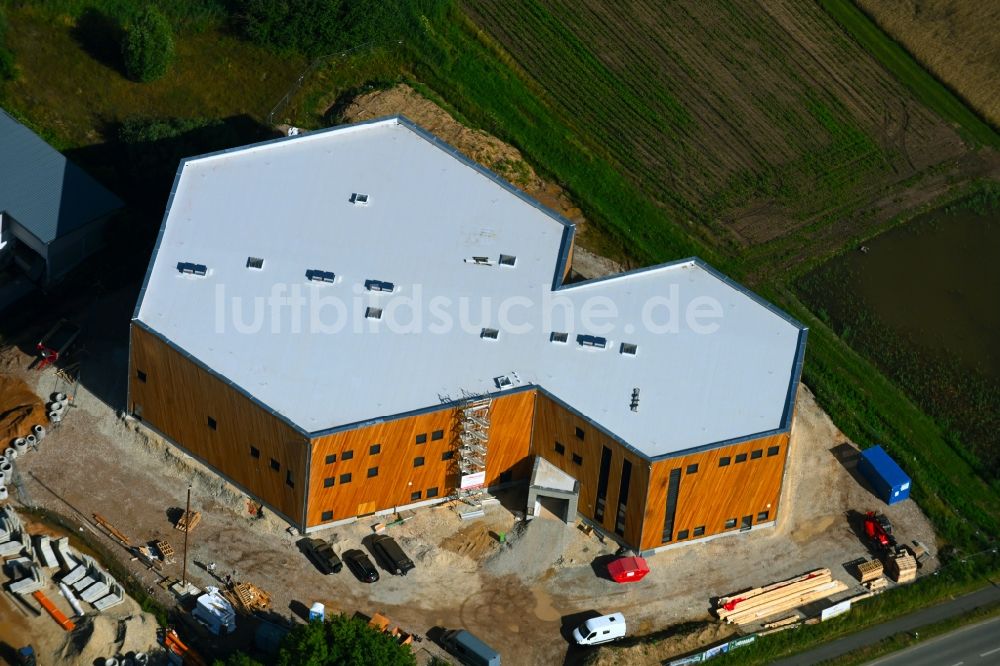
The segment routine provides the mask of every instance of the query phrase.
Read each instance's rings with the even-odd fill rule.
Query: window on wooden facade
[[[329,521],[333,519],[333,512],[331,511],[324,511],[321,516],[321,520],[325,521]]]
[[[699,526],[694,528],[693,532],[693,536],[697,537],[699,536],[703,536],[705,532],[705,526]]]
[[[443,461],[450,460],[454,457],[454,451],[450,450],[443,452],[441,458]]]
[[[583,440],[584,440],[585,436],[585,433],[583,429],[579,427],[575,427],[575,434],[578,439]]]
[[[769,517],[769,513],[768,511],[764,511],[757,514],[757,521],[758,523],[767,521]]]
[[[345,473],[340,475],[339,479],[339,483],[342,484],[350,483],[352,479],[352,473]]]
[[[719,467],[729,466],[731,460],[729,456],[724,456],[719,458]]]
[[[432,432],[431,437],[432,441],[437,441],[443,439],[444,435],[444,430],[436,430]]]
[[[438,496],[438,488],[436,487],[432,487],[427,489],[426,494],[426,496],[429,500],[429,498],[433,498]]]
[[[768,457],[770,457],[778,455],[779,451],[779,446],[773,446],[768,448],[767,453]]]
[[[420,500],[422,495],[421,491],[418,490],[411,493],[411,501],[415,501]]]
[[[753,459],[757,459],[761,458],[763,454],[763,450],[755,450],[751,452],[750,458]]]
[[[336,484],[335,483],[334,477],[328,477],[324,479],[324,483],[323,485],[327,488],[332,487]]]
[[[373,468],[368,468],[367,473],[367,477],[369,478],[373,478],[378,476],[378,467],[371,467]]]
[[[427,442],[427,433],[422,433],[424,434],[420,434],[416,435],[415,439],[415,443],[419,445],[419,444],[423,444]]]
[[[425,458],[423,456],[419,456],[414,458],[413,462],[413,466],[415,467],[419,467],[423,466],[425,462]]]
[[[737,523],[737,519],[735,518],[731,518],[726,521],[725,526],[726,529],[731,529],[736,527]]]
[[[747,455],[746,453],[736,454],[735,461],[737,463],[742,463],[746,461],[747,459]]]
[[[677,538],[678,540],[682,540],[687,539],[689,535],[689,531],[686,529],[682,530],[680,530],[677,534]]]
[[[563,444],[557,441],[556,440],[554,447],[554,449],[558,454],[563,455],[565,452],[565,448]]]
[[[260,457],[260,450],[254,446],[250,446],[250,454],[252,458],[259,459]]]
[[[286,472],[286,485],[287,485],[294,488],[294,480],[292,472],[288,469]]]
[[[276,471],[280,471],[281,466],[279,462],[271,457],[270,462],[270,466],[272,470]]]
[[[572,460],[575,464],[580,465],[582,465],[583,460],[581,456],[578,454],[574,453],[572,456]]]
[[[376,455],[380,453],[380,444],[374,444],[370,446],[369,450],[369,454],[372,455]]]
[[[207,418],[207,424],[209,428],[213,430],[217,430],[217,424],[216,420],[212,417],[210,416],[208,417]]]
[[[686,469],[686,473],[689,474],[693,474],[698,472],[698,465],[699,464],[695,463],[693,464],[689,464]]]
[[[325,460],[326,464],[331,464],[336,462],[337,458],[336,454],[330,454],[326,455]]]
[[[353,458],[353,450],[350,450],[342,452],[341,456],[341,460],[344,461],[349,460]]]
[[[145,372],[141,370],[137,370],[136,373],[137,378],[139,382],[145,383],[147,379],[147,376]]]

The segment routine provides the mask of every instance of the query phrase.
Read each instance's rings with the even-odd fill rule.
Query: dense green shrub
[[[283,640],[277,661],[278,666],[334,666],[360,664],[371,666],[415,666],[416,660],[408,646],[402,646],[391,636],[372,629],[360,618],[339,614],[322,623],[316,622],[296,626]]]
[[[15,78],[16,72],[14,64],[14,56],[6,47],[6,41],[7,23],[4,8],[0,5],[0,81],[11,80]]]
[[[127,75],[134,80],[144,82],[155,80],[166,74],[174,54],[174,46],[170,23],[159,10],[152,6],[147,6],[126,28],[122,46],[122,53]]]
[[[402,30],[401,7],[407,0],[372,1],[368,0],[235,0],[234,19],[245,37],[252,41],[279,51],[296,51],[314,57],[331,53],[367,42],[397,38]]]

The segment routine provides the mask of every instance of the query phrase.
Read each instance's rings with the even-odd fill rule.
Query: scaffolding
[[[480,507],[485,489],[485,479],[490,427],[490,413],[493,399],[487,395],[471,397],[460,405],[458,412],[459,421],[458,436],[458,465],[462,481],[457,492],[458,499],[473,506]]]

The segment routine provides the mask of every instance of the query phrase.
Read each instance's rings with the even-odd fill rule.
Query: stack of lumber
[[[720,598],[717,603],[716,612],[719,618],[731,624],[750,624],[781,613],[786,614],[801,606],[823,599],[847,590],[848,586],[833,579],[830,569],[818,569],[796,577]]]
[[[885,578],[881,577],[863,584],[863,586],[872,594],[877,594],[887,589],[888,583]]]
[[[188,532],[192,530],[200,523],[201,517],[201,513],[197,511],[185,511],[178,520],[175,526],[175,528],[183,532]]]
[[[877,559],[863,562],[858,565],[858,572],[859,580],[862,584],[882,578],[883,574],[883,565],[881,561]]]
[[[251,583],[241,582],[234,585],[231,589],[226,591],[224,595],[233,605],[239,608],[249,615],[257,611],[263,611],[268,609],[271,604],[271,599],[268,593]]]
[[[901,551],[888,559],[888,567],[890,576],[898,583],[909,583],[915,581],[917,568],[916,559],[911,555],[905,551]]]
[[[110,535],[122,543],[126,547],[131,547],[130,539],[117,529],[105,518],[99,514],[95,513],[93,515],[94,520],[102,527],[107,530]]]
[[[762,625],[764,629],[771,629],[788,625],[794,624],[800,621],[800,618],[796,613],[788,616],[771,622],[765,623]]]

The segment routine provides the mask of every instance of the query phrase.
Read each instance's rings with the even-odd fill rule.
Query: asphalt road
[[[985,666],[1000,663],[1000,616],[983,622],[967,626],[927,641],[872,662],[868,666]]]
[[[930,607],[831,642],[809,651],[775,662],[774,666],[807,666],[835,658],[862,647],[872,644],[896,633],[918,630],[923,626],[966,613],[982,606],[1000,602],[1000,586],[992,585],[964,596]],[[985,666],[1000,663],[1000,651],[990,653],[980,658],[979,653],[987,653],[994,648],[1000,648],[1000,635],[996,635],[997,624],[983,623],[985,629],[980,625],[973,625],[908,649],[893,656],[912,655],[924,655],[920,650],[926,646],[933,646],[940,640],[953,636],[957,633],[971,645],[980,643],[972,641],[973,634],[959,632],[976,629],[975,634],[977,638],[992,630],[996,636],[991,644],[976,652],[972,649],[951,661],[928,657],[929,661],[880,661],[875,663],[916,665],[921,664],[940,666],[952,666],[963,660],[966,666]],[[853,612],[864,612],[861,606]]]

